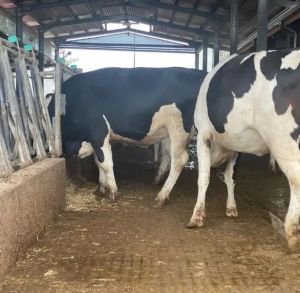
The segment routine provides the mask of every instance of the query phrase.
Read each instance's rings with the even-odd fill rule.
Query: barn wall
[[[58,214],[64,205],[65,182],[65,163],[64,159],[46,159],[13,173],[9,182],[0,183],[0,279],[10,266],[14,264],[18,257],[24,253],[26,249]]]

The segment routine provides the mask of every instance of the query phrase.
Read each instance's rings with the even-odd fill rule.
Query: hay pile
[[[118,209],[122,207],[128,207],[133,205],[136,200],[141,200],[142,198],[135,195],[132,196],[130,191],[125,188],[124,193],[118,193],[117,201],[113,202],[108,198],[108,195],[104,195],[100,193],[99,189],[99,185],[94,183],[88,182],[83,183],[77,182],[70,182],[66,188],[66,199],[65,211],[79,211],[83,212],[99,210],[107,210]]]
[[[98,194],[98,185],[94,183],[89,183],[81,184],[77,182],[71,182],[67,185],[66,192],[66,205],[65,210],[70,211],[89,211],[101,209],[103,205],[104,198],[100,197]]]

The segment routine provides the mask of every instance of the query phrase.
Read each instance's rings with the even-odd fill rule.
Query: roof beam
[[[116,43],[110,44],[111,43],[103,44],[97,44],[81,43],[79,44],[75,42],[68,42],[70,43],[65,43],[61,45],[62,48],[87,49],[95,49],[100,50],[98,49],[107,50],[114,50],[121,51],[119,50],[130,51],[140,51],[161,52],[165,52],[188,53],[186,52],[194,53],[195,49],[190,47],[173,45],[173,46],[154,45],[148,44],[150,45],[130,44],[114,44]]]
[[[195,0],[193,7],[193,9],[197,9],[198,5],[199,5],[201,0]],[[186,23],[186,26],[190,26],[189,25],[192,19],[193,15],[191,13]]]
[[[68,5],[85,4],[88,2],[98,2],[98,0],[57,0],[56,2],[44,3],[40,4],[36,4],[22,5],[18,4],[18,6],[23,6],[24,10],[24,12],[30,12],[43,9],[48,9],[58,7],[66,6]]]
[[[82,19],[75,19],[75,20],[60,22],[62,21],[57,21],[51,24],[42,25],[46,31],[50,30],[56,27],[63,26],[78,24],[87,23],[98,21],[106,22],[113,21],[126,21],[126,18],[122,15],[115,15],[111,16],[100,16]],[[197,29],[183,26],[161,21],[153,20],[147,18],[134,16],[129,16],[128,19],[133,21],[142,22],[140,23],[150,24],[158,26],[166,27],[177,30],[192,33],[201,36],[203,36],[207,34],[214,34],[211,32],[209,32],[202,29]],[[227,34],[221,34],[220,36],[223,38],[227,38],[230,36]]]
[[[199,46],[203,43],[202,42],[198,42],[193,40],[184,39],[184,38],[175,37],[156,32],[150,32],[152,33],[142,31],[140,30],[133,29],[129,29],[129,31],[137,33],[146,35],[151,37],[151,36],[160,38],[173,41],[180,42],[188,43],[190,46],[195,47]]]
[[[174,10],[172,10],[172,13],[170,21],[172,23],[174,19],[176,11]],[[175,1],[174,5],[177,6],[179,1],[180,0],[175,0]]]
[[[288,8],[293,7],[298,4],[297,1],[283,0],[271,0],[271,4],[276,5],[281,7],[285,7]]]
[[[146,32],[141,30],[124,28],[125,29],[118,29],[109,31],[101,32],[95,32],[80,34],[74,34],[69,36],[65,36],[52,38],[48,38],[49,41],[49,39],[55,41],[53,40],[59,41],[59,43],[65,42],[69,39],[71,39],[89,37],[113,34],[127,32],[131,32],[152,37],[155,37],[172,41],[180,42],[184,43],[188,43],[190,47],[199,47],[203,44],[200,42],[198,42],[191,40],[165,35],[161,33]]]
[[[57,21],[49,24],[45,24],[41,23],[40,25],[44,26],[44,27],[46,31],[50,30],[56,27],[71,25],[77,24],[94,22],[99,21],[103,22],[116,21],[120,21],[125,20],[125,19],[124,15],[119,14],[117,15],[105,16],[101,16],[99,15],[94,17],[78,19],[78,18],[68,21]]]
[[[186,14],[191,14],[197,16],[206,18],[210,20],[211,21],[215,19],[216,18],[228,18],[228,15],[218,14],[210,12],[201,11],[196,9],[190,8],[188,8],[172,4],[165,3],[153,1],[154,0],[133,0],[132,3],[139,4],[144,4],[148,6],[157,8],[161,9],[170,10],[176,12],[180,12]]]
[[[207,18],[212,21],[216,17],[224,18],[228,18],[228,15],[219,14],[210,12],[201,11],[196,9],[188,8],[172,4],[164,3],[151,0],[132,0],[129,4],[140,4],[156,8],[164,9],[187,14],[191,14],[197,16]],[[24,9],[24,12],[31,12],[37,10],[46,9],[65,6],[70,5],[83,4],[95,2],[99,2],[99,0],[59,0],[59,1],[47,3],[39,4],[22,5]],[[111,4],[115,6],[117,4]],[[286,1],[288,0],[281,0]],[[280,0],[275,0],[278,1]],[[121,5],[123,4],[118,4]]]
[[[90,12],[92,16],[92,17],[96,17],[97,15],[94,9],[90,4],[91,3],[87,3],[87,7]],[[99,27],[102,32],[104,29],[103,25],[99,22],[97,22],[98,26]]]
[[[84,33],[77,34],[73,34],[61,36],[57,36],[49,38],[47,38],[47,40],[56,41],[60,42],[58,43],[60,44],[70,39],[84,38],[87,37],[93,37],[105,35],[119,33],[126,32],[129,30],[124,28],[125,29],[118,29],[107,31],[99,31]]]
[[[177,30],[187,32],[193,33],[202,37],[206,37],[207,33],[209,35],[213,35],[213,32],[203,30],[205,29],[199,29],[187,27],[183,25],[179,25],[173,24],[168,22],[158,21],[151,20],[151,21],[138,17],[133,17],[130,19],[135,20],[141,22],[145,22],[145,21],[153,25],[166,27]],[[228,38],[230,36],[227,34],[220,34],[220,37],[224,38]]]

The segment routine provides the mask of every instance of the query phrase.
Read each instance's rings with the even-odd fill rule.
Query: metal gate
[[[62,155],[61,146],[60,115],[61,115],[61,82],[72,76],[73,72],[61,63],[55,63],[55,129],[52,129],[42,82],[41,75],[38,69],[38,63],[30,46],[24,46],[24,49],[19,47],[16,37],[12,37],[9,41],[0,38],[0,178],[8,178],[15,168],[27,166],[33,163],[33,159],[37,160],[41,160],[47,157],[47,155],[56,157]]]

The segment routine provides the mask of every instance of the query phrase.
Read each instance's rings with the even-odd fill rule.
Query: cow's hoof
[[[287,231],[287,239],[290,253],[300,253],[300,225],[292,225]]]
[[[165,205],[165,201],[158,201],[154,204],[154,208],[160,208],[164,206]]]
[[[166,203],[166,200],[162,199],[155,198],[157,199],[155,199],[156,203],[154,205],[155,208],[159,208],[163,207]]]
[[[106,187],[99,187],[99,191],[104,194],[105,194],[106,190]]]
[[[109,194],[109,199],[112,203],[113,202],[116,200],[117,196],[117,192],[113,192]]]
[[[157,196],[155,199],[156,203],[155,203],[154,207],[158,208],[163,207],[166,203],[168,199],[169,198],[164,198],[160,196]]]
[[[95,194],[96,198],[103,198],[105,196],[106,192],[105,187],[104,189],[99,187],[96,189],[95,190]]]
[[[190,222],[185,226],[190,229],[195,228],[199,228],[204,226],[204,220],[203,218],[201,219],[190,220]]]
[[[233,208],[227,208],[226,211],[226,216],[229,217],[233,218],[238,217],[238,212],[236,207],[231,207]]]

